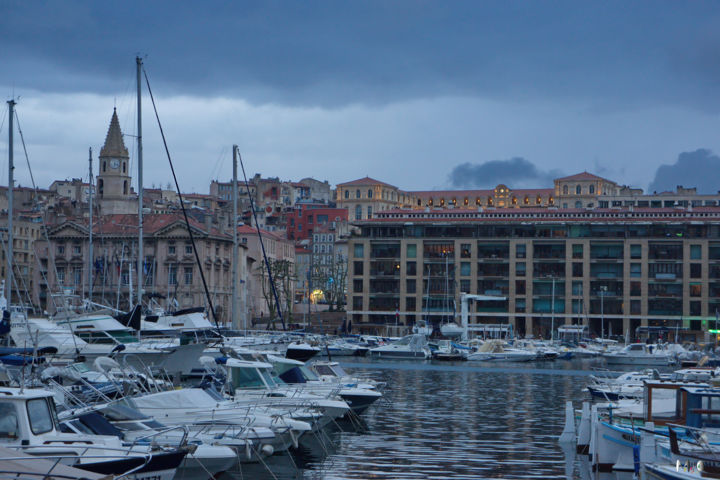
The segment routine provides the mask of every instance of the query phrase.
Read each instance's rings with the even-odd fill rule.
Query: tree
[[[346,301],[347,259],[340,255],[334,255],[331,263],[313,266],[313,283],[319,288],[323,290],[324,297],[328,304],[330,311],[343,311]]]
[[[293,322],[293,285],[297,277],[294,272],[293,264],[287,260],[282,260],[268,259],[270,270],[280,306],[285,309],[284,318],[286,325]],[[278,315],[276,302],[265,262],[261,262],[258,268],[262,293],[268,307],[269,314],[268,325],[274,327],[274,323]]]

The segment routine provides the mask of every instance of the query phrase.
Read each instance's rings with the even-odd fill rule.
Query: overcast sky
[[[45,188],[55,179],[87,176],[87,149],[100,150],[115,104],[129,149],[135,149],[135,55],[142,55],[184,191],[208,192],[210,179],[231,177],[231,144],[238,143],[248,172],[296,180],[309,176],[335,184],[367,175],[406,189],[491,187],[502,181],[512,187],[548,187],[553,177],[587,170],[621,183],[656,190],[693,185],[714,193],[720,186],[720,2],[633,1],[605,2],[356,1],[216,2],[142,1],[102,2],[6,0],[0,3],[0,89],[6,100],[18,96],[18,114],[36,181]],[[171,178],[148,96],[143,103],[145,185],[165,185]],[[7,170],[7,111],[0,115],[0,169]],[[22,185],[30,184],[18,135],[16,177]]]

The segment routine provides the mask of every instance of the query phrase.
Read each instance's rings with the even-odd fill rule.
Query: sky
[[[556,177],[586,171],[653,192],[691,185],[708,194],[720,188],[720,3],[705,1],[531,1],[319,1],[201,2],[125,0],[121,2],[4,0],[0,5],[0,91],[6,99],[16,98],[18,118],[34,179],[44,189],[54,180],[87,176],[88,147],[100,151],[115,106],[134,163],[136,156],[135,56],[141,55],[182,190],[208,193],[210,180],[232,178],[231,146],[238,143],[248,177],[258,173],[291,181],[311,177],[335,184],[369,176],[407,190],[493,187],[501,182],[513,188],[549,187]],[[166,186],[172,179],[147,89],[143,84],[143,141],[145,186]],[[31,183],[20,138],[16,131],[16,179],[23,187]],[[7,108],[0,115],[0,171],[7,171]]]

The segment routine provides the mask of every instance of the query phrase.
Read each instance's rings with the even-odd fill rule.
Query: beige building
[[[42,228],[41,219],[38,214],[20,214],[13,220],[13,272],[14,278],[12,288],[12,303],[16,305],[22,305],[39,309],[41,304],[37,278],[38,266],[35,250],[35,241],[41,236]],[[0,230],[2,234],[2,248],[0,254],[1,263],[0,270],[0,277],[3,282],[7,281],[6,271],[7,265],[6,259],[7,251],[7,216],[0,217]]]
[[[354,325],[365,330],[384,331],[385,327],[394,325],[398,311],[401,325],[410,325],[423,317],[435,324],[451,320],[460,309],[460,292],[501,297],[496,301],[475,302],[470,311],[470,323],[509,325],[519,336],[548,336],[562,324],[586,324],[593,335],[638,337],[643,331],[694,339],[704,339],[720,308],[720,207],[676,208],[624,208],[605,210],[535,208],[531,209],[415,210],[381,212],[374,219],[358,222],[361,232],[349,240],[348,314]]]
[[[394,186],[365,176],[365,178],[338,184],[336,190],[336,203],[338,208],[347,208],[350,220],[361,220],[372,218],[378,212],[399,208],[412,208],[414,203],[414,197],[409,193],[401,190]]]
[[[173,299],[177,301],[178,308],[208,305],[199,270],[184,220],[180,214],[144,215],[144,234],[143,249],[145,258],[143,269],[144,300],[148,301],[150,294],[165,297],[161,304],[174,304]],[[105,215],[96,221],[93,230],[93,301],[125,310],[134,304],[137,286],[137,215],[129,214]],[[88,296],[88,227],[85,221],[68,220],[51,228],[49,232],[50,244],[48,249],[40,245],[39,250],[45,253],[44,264],[49,266],[47,274],[50,291],[55,293],[61,290],[84,296]],[[232,233],[190,219],[192,231],[211,298],[219,321],[228,322],[230,318],[232,285]],[[246,265],[245,246],[240,246],[240,266]],[[246,271],[241,267],[239,275],[243,285],[246,279]],[[52,300],[48,298],[47,310],[54,311]]]

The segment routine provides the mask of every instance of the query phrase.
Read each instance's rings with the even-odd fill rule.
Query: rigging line
[[[238,158],[241,167],[246,188],[257,232],[263,255],[264,260],[268,273],[269,281],[272,289],[276,304],[277,311],[281,321],[284,330],[286,330],[285,324],[281,309],[278,295],[273,277],[268,258],[267,257],[261,230],[257,220],[256,210],[254,205],[254,201],[250,191],[249,185],[244,167],[244,163],[242,159],[242,155],[238,152]],[[234,222],[234,228],[237,228],[237,218]]]
[[[175,184],[184,218],[197,263],[206,297],[213,319],[217,328],[220,328],[216,314],[208,288],[201,261],[200,260],[198,251],[192,231],[175,171],[162,125],[159,118],[159,115],[146,71],[144,67],[142,69],[146,82],[156,118],[159,128],[165,151],[170,165],[171,171]],[[211,233],[210,228],[208,228],[208,237]]]
[[[18,112],[16,107],[15,112],[15,118],[21,140],[32,185],[35,195],[34,199],[36,202],[39,195],[38,188],[35,182],[29,160],[29,156],[27,151],[23,133],[20,127]],[[51,244],[48,234],[48,226],[47,226],[45,214],[41,216],[43,229],[42,227],[43,236],[48,246],[48,252],[49,260],[52,265],[55,278],[57,284],[58,273],[53,250],[50,248]],[[51,293],[50,297],[57,313],[57,304],[54,296]],[[65,297],[62,287],[59,290],[64,304],[65,302]],[[50,284],[46,282],[48,289],[51,288]]]

